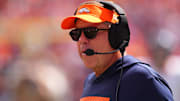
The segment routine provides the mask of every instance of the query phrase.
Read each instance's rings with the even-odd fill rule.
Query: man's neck
[[[113,64],[122,56],[119,54],[115,54],[114,56],[113,54],[111,61],[109,61],[109,62],[106,66],[102,67],[97,67],[93,70],[95,73],[96,77],[100,76],[102,74]]]

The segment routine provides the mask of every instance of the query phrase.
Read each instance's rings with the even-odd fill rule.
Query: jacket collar
[[[122,59],[122,57],[119,59],[113,64],[103,73],[98,77],[97,78],[95,77],[97,79],[101,79],[105,77],[113,74],[118,71],[122,68],[125,68],[136,63],[140,62],[140,61],[132,56],[128,55],[124,56]],[[122,61],[123,59],[123,63]]]

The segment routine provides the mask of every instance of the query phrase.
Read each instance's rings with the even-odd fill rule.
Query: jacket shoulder
[[[130,67],[124,69],[124,73],[122,79],[122,85],[121,89],[123,93],[121,93],[124,97],[127,96],[129,100],[131,100],[136,99],[140,101],[144,100],[149,101],[167,101],[165,100],[169,101],[173,101],[172,94],[170,88],[165,80],[154,70],[148,65],[140,63],[138,63]],[[128,91],[126,90],[129,89]]]
[[[150,78],[148,79],[155,77],[159,75],[156,71],[151,68],[150,65],[139,63],[137,63],[133,65],[126,68],[125,69],[124,73],[125,71],[124,75],[125,73],[125,77],[135,77],[133,76],[137,77],[140,76],[141,77]]]

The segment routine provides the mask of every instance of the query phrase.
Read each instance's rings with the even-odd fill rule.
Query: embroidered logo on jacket
[[[108,97],[102,97],[92,96],[88,96],[90,97],[85,97],[80,99],[80,101],[110,101],[110,98]]]

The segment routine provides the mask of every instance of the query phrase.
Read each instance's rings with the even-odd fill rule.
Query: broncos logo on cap
[[[89,13],[91,11],[87,8],[82,8],[77,12],[81,13],[86,12],[84,13]]]

